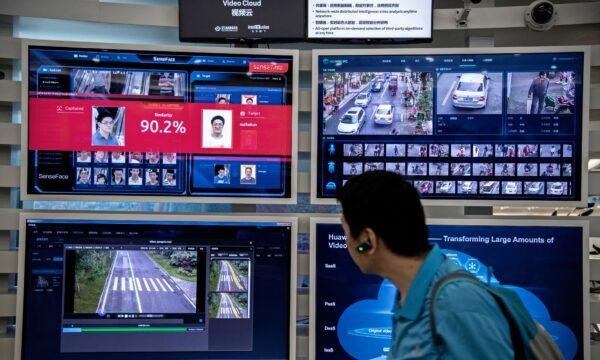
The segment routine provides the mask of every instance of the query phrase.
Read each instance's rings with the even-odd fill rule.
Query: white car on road
[[[382,125],[389,125],[393,123],[394,113],[394,106],[389,104],[382,104],[378,106],[373,114],[373,119],[375,124]]]
[[[488,93],[489,79],[486,75],[479,73],[468,73],[460,75],[458,83],[452,94],[452,105],[458,108],[471,108],[476,109],[485,108],[487,103]]]
[[[563,195],[564,189],[563,183],[561,182],[555,182],[551,184],[550,189],[550,194],[553,195]]]
[[[363,108],[368,106],[371,101],[372,97],[370,92],[365,92],[357,95],[354,102],[354,105],[357,106],[363,107]]]
[[[338,134],[358,134],[358,133],[364,124],[365,116],[365,110],[359,107],[351,107],[342,117],[338,125],[337,130]]]

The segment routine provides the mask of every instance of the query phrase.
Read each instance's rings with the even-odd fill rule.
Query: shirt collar
[[[444,260],[444,256],[441,251],[438,245],[434,245],[421,266],[411,284],[407,295],[402,305],[397,301],[395,301],[394,310],[394,318],[402,317],[411,320],[417,319],[425,300],[434,277]]]

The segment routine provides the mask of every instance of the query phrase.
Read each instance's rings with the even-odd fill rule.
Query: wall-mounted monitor
[[[244,41],[250,42],[257,41],[301,41],[305,38],[306,6],[306,0],[179,0],[179,35],[181,41],[198,41],[221,42]]]
[[[385,42],[430,41],[432,37],[433,21],[433,0],[409,0],[405,1],[389,0],[367,1],[348,0],[344,1],[326,0],[308,0],[307,37],[311,41],[366,42],[364,41]]]
[[[337,190],[352,176],[373,170],[386,170],[405,175],[420,193],[426,204],[498,205],[522,202],[541,205],[558,204],[578,205],[587,202],[587,175],[589,103],[589,47],[553,48],[434,49],[428,50],[321,50],[313,52],[313,141],[312,202],[319,204],[332,203]]]
[[[110,359],[147,360],[226,359],[295,359],[296,257],[296,218],[225,217],[209,216],[130,215],[126,220],[116,215],[80,214],[22,214],[20,226],[18,308],[15,359],[23,360]]]
[[[589,292],[588,231],[587,222],[564,220],[480,220],[464,219],[459,226],[455,220],[429,220],[429,241],[440,246],[445,255],[465,270],[492,286],[508,288],[516,292],[534,319],[550,333],[566,359],[590,359],[589,318]],[[310,359],[384,359],[390,350],[392,310],[397,293],[396,288],[388,281],[376,276],[364,275],[353,262],[346,247],[344,232],[337,218],[312,218],[311,223]]]
[[[252,203],[258,201],[270,203],[296,203],[296,158],[298,51],[181,47],[165,48],[69,43],[25,42],[23,46],[24,76],[23,88],[22,197],[27,200],[114,200]]]

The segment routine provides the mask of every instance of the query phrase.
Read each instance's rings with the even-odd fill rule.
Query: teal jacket
[[[436,244],[426,258],[413,281],[403,304],[397,302],[393,310],[393,322],[392,345],[387,359],[459,359],[463,360],[478,359],[493,359],[497,360],[514,359],[508,323],[492,296],[479,286],[465,281],[451,283],[444,287],[438,295],[435,305],[436,327],[444,342],[443,346],[436,347],[431,333],[429,321],[432,284],[442,277],[460,269],[455,263],[444,256]]]

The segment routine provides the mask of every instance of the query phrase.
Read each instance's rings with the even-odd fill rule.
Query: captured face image
[[[77,184],[80,185],[90,185],[91,183],[91,169],[87,167],[82,167],[84,168],[77,168]]]
[[[363,151],[363,144],[344,144],[343,146],[344,156],[363,156],[364,152]]]
[[[451,156],[457,158],[467,157],[471,157],[471,145],[469,144],[451,144]]]
[[[343,165],[343,175],[359,175],[363,173],[363,164],[361,163],[352,163],[344,162]]]
[[[436,193],[441,194],[454,194],[456,191],[456,186],[454,181],[436,181]]]
[[[107,185],[109,181],[108,180],[108,169],[106,168],[95,168],[94,171],[94,185]]]
[[[447,176],[449,171],[449,164],[447,163],[429,163],[429,175],[432,176]]]
[[[491,144],[474,144],[473,147],[473,157],[480,158],[493,157],[494,155],[494,146]]]
[[[177,181],[176,174],[177,174],[176,169],[163,169],[163,186],[175,186],[177,185]]]
[[[243,165],[240,165],[240,184],[245,185],[256,185],[257,182],[256,165],[252,164],[246,165],[241,164]]]
[[[427,157],[428,152],[427,151],[427,144],[408,144],[407,147],[407,157]]]
[[[129,155],[129,164],[140,164],[144,162],[144,154],[141,152],[130,152]]]
[[[457,188],[457,194],[476,194],[477,192],[477,182],[475,181],[457,181],[457,185],[456,190]]]
[[[133,186],[139,186],[143,185],[143,179],[142,170],[138,168],[131,168],[130,170],[129,168],[128,179],[128,185]]]
[[[561,157],[562,153],[562,148],[561,144],[541,144],[540,147],[540,157],[544,158],[555,157]]]
[[[231,183],[230,174],[230,164],[217,164],[214,168],[214,176],[213,183],[216,184],[229,184]]]
[[[145,161],[147,164],[156,165],[160,163],[160,159],[161,157],[159,152],[147,152],[145,155]]]
[[[473,176],[493,176],[494,166],[493,168],[493,163],[474,163],[473,166]]]
[[[322,100],[323,121],[324,135],[344,134],[349,135],[432,135],[433,93],[433,74],[428,72],[407,72],[391,72],[384,76],[373,72],[324,73],[322,80],[324,93]],[[347,82],[350,86],[346,87],[338,86],[343,82]]]
[[[231,94],[216,94],[215,99],[215,103],[220,104],[230,104],[231,102]]]
[[[498,144],[497,146],[496,144],[495,155],[496,157],[509,158],[517,157],[516,156],[516,145],[512,144]]]
[[[414,163],[416,162],[412,162],[407,164],[407,175],[412,176],[416,176],[427,175],[428,165],[429,164],[420,162]]]
[[[430,144],[429,147],[429,156],[432,157],[449,157],[450,155],[450,145],[448,144]]]
[[[518,195],[522,194],[522,186],[523,188],[522,182],[516,181],[503,181],[502,184],[502,194],[507,195]]]
[[[393,163],[386,163],[386,171],[390,171],[400,175],[406,175],[406,164],[401,162],[397,162]]]
[[[524,182],[523,193],[527,195],[544,195],[545,191],[545,186],[544,182]]]
[[[115,151],[117,152],[112,152],[110,157],[111,163],[116,164],[122,164],[126,162],[126,157],[124,152],[123,152]]]
[[[404,144],[387,144],[386,147],[386,156],[389,157],[405,157],[406,155],[406,145]]]
[[[507,113],[523,115],[527,114],[536,115],[559,114],[574,114],[577,99],[575,99],[576,85],[579,80],[574,72],[570,71],[547,71],[544,70],[536,72],[530,72],[508,73]]]
[[[434,186],[433,181],[414,181],[414,186],[420,194],[433,194],[434,192]]]
[[[91,152],[89,151],[78,151],[76,155],[76,161],[79,163],[90,163],[91,161]]]
[[[495,175],[498,176],[515,176],[515,164],[513,163],[496,163],[495,166]]]
[[[92,106],[92,119],[91,146],[125,146],[125,107],[110,107]]]
[[[521,163],[517,164],[517,176],[538,176],[538,164],[536,163]]]
[[[365,144],[365,156],[377,157],[382,156],[384,155],[385,144]]]
[[[95,151],[94,154],[94,158],[93,162],[95,163],[102,164],[108,163],[109,157],[108,159],[108,154],[110,153],[103,151]]]
[[[257,99],[257,95],[242,95],[241,98],[241,104],[244,105],[255,105],[258,103]]]
[[[529,157],[537,157],[538,155],[538,146],[535,144],[519,144],[517,148],[518,148],[518,157],[526,158]]]
[[[160,184],[160,178],[159,169],[148,169],[146,170],[146,174],[145,185],[148,186],[159,186]]]
[[[177,153],[169,152],[167,153],[163,153],[162,160],[163,165],[173,165],[177,164]]]
[[[451,166],[451,175],[454,176],[471,176],[472,171],[472,167],[470,163],[452,163]]]
[[[502,94],[503,84],[502,73],[489,73],[443,73],[439,75],[437,82],[437,114],[502,114]]]
[[[125,169],[121,168],[115,168],[111,169],[111,185],[118,186],[126,185],[125,184]]]
[[[232,149],[232,110],[216,110],[204,109],[202,112],[202,122],[203,126],[202,145],[203,148],[213,148]]]

